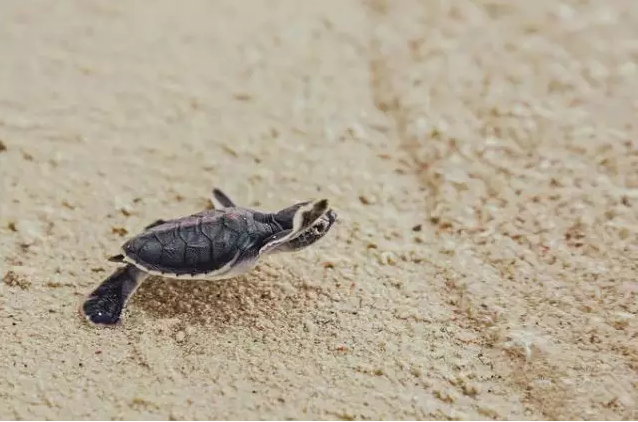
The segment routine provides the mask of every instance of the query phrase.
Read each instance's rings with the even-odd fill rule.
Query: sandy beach
[[[249,419],[329,419],[627,420],[638,418],[638,5],[629,0],[540,0],[533,2],[499,0],[239,1],[2,1],[0,9],[0,419]],[[155,277],[146,281],[128,304],[121,327],[95,328],[82,319],[77,311],[85,296],[118,267],[107,260],[124,242],[154,220],[192,214],[208,207],[211,189],[216,185],[242,205],[272,212],[305,199],[328,198],[340,221],[321,242],[300,253],[270,256],[249,274],[220,282],[186,281]]]

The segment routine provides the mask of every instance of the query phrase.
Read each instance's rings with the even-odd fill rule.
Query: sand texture
[[[0,413],[1,419],[471,419],[637,419],[638,409],[638,3],[634,0],[489,0],[305,1],[291,0],[207,1],[5,0],[0,3]],[[82,298],[118,266],[107,261],[124,240],[154,220],[191,214],[207,207],[212,186],[220,187],[239,203],[273,211],[306,199],[328,197],[341,219],[330,234],[310,250],[268,258],[248,275],[222,282],[179,281],[154,277],[146,281],[130,302],[121,328],[96,330],[79,317]]]

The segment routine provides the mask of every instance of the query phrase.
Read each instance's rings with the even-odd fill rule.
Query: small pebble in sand
[[[59,282],[53,281],[51,281],[46,283],[46,287],[51,288],[59,288],[64,286],[64,284]]]
[[[27,271],[22,269],[19,267],[13,267],[3,276],[3,282],[7,285],[13,287],[19,287],[23,290],[27,290],[31,287],[32,283],[27,277]]]
[[[74,206],[66,200],[63,200],[61,203],[61,205],[65,208],[72,210],[76,209],[75,208],[75,206]]]
[[[364,205],[373,205],[377,203],[377,199],[375,196],[365,195],[360,195],[359,197],[359,201]]]
[[[186,333],[183,331],[178,331],[176,334],[175,338],[177,342],[182,342],[184,341],[186,337]]]
[[[112,227],[112,233],[123,237],[127,235],[128,233],[127,229],[123,227]]]
[[[354,122],[347,128],[347,132],[349,136],[353,139],[358,140],[363,140],[367,139],[367,135],[363,126],[356,122]]]
[[[121,214],[127,217],[132,215],[133,213],[133,209],[127,206],[122,206],[120,209]]]
[[[346,345],[342,344],[335,346],[334,351],[336,352],[345,354],[350,352],[350,348]]]
[[[411,365],[410,371],[412,375],[418,378],[422,376],[423,374],[423,370],[421,366],[413,365],[412,367]]]
[[[25,151],[22,151],[22,155],[25,160],[28,161],[34,161],[34,156],[29,153]]]
[[[457,400],[456,399],[452,392],[439,389],[433,391],[434,396],[440,400],[446,403],[453,403]]]
[[[8,151],[6,150],[8,149],[5,143],[1,140],[0,141],[0,152]]]
[[[247,93],[237,93],[233,95],[234,98],[239,101],[248,101],[252,99],[253,97],[251,94]]]
[[[464,394],[472,397],[477,395],[480,391],[478,386],[466,380],[463,380],[459,382],[459,384],[460,388],[463,393]]]
[[[492,419],[498,419],[500,416],[498,412],[492,408],[488,406],[484,405],[479,405],[478,410],[478,412],[482,415]]]
[[[378,260],[379,264],[384,265],[393,266],[397,264],[397,259],[394,253],[389,251],[383,251],[385,252],[381,252],[378,256]]]
[[[617,312],[613,315],[612,324],[616,330],[625,330],[629,325],[629,324],[634,317],[634,315],[630,313],[622,312]]]

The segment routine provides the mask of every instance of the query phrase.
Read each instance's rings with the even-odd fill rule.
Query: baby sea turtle
[[[124,264],[92,291],[82,305],[81,312],[92,324],[114,325],[119,322],[125,305],[142,282],[150,275],[156,275],[180,279],[221,280],[242,274],[253,268],[261,257],[273,253],[298,251],[312,245],[325,236],[337,218],[336,213],[329,208],[327,199],[301,202],[274,213],[263,212],[236,206],[232,200],[218,189],[213,189],[212,197],[215,208],[177,219],[156,221],[144,228],[142,232],[124,243],[119,254],[112,257],[108,261]]]

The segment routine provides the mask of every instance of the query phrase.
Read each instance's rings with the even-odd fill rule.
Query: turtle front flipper
[[[298,207],[292,219],[292,229],[280,231],[267,238],[259,252],[260,255],[271,252],[279,246],[298,236],[313,225],[329,211],[329,206],[327,198],[315,201],[304,203]]]
[[[235,203],[224,193],[220,189],[214,188],[212,191],[212,201],[216,209],[229,208],[236,207]]]
[[[120,320],[121,316],[126,304],[132,295],[137,289],[142,281],[147,277],[147,274],[130,264],[119,268],[110,276],[106,279],[93,291],[89,295],[82,306],[81,311],[88,321],[93,324],[112,325],[117,324]]]

